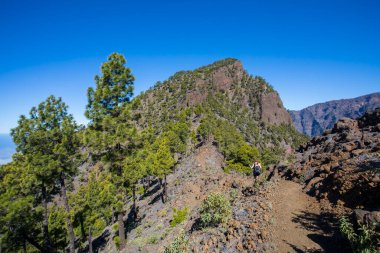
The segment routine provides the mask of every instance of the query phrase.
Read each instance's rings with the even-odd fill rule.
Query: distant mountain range
[[[336,100],[315,104],[299,111],[289,111],[295,126],[297,130],[307,135],[312,136],[321,135],[326,129],[331,129],[338,120],[344,117],[353,118],[357,118],[363,115],[368,110],[372,110],[380,106],[380,92],[362,96],[356,98]]]
[[[0,164],[2,164],[10,162],[11,160],[12,155],[15,151],[15,146],[9,134],[0,134]]]

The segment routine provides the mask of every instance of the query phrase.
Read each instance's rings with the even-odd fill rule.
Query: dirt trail
[[[320,206],[316,200],[302,191],[302,186],[292,181],[280,180],[274,196],[273,207],[273,239],[279,253],[296,252],[339,252],[335,245],[336,237],[334,234],[334,230],[331,226],[330,219],[332,217],[327,217],[325,213],[321,212]]]

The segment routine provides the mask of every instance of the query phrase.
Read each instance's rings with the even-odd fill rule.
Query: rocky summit
[[[207,115],[221,119],[230,124],[240,132],[248,142],[262,148],[267,147],[280,147],[288,151],[304,141],[305,137],[295,132],[290,115],[284,107],[279,94],[261,76],[253,76],[246,72],[241,62],[236,59],[228,58],[191,71],[179,71],[163,82],[158,82],[152,88],[136,97],[134,113],[137,123],[142,129],[151,126],[161,127],[169,120],[175,119],[175,115],[185,111],[194,110],[197,117],[193,118],[193,123],[200,123]]]
[[[355,98],[330,101],[313,105],[299,111],[289,111],[295,126],[297,130],[309,136],[313,136],[322,135],[325,130],[331,129],[338,120],[344,117],[354,119],[363,115],[368,110],[372,110],[380,106],[380,93],[375,93]]]

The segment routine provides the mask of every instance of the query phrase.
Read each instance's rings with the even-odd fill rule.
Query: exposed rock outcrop
[[[299,148],[297,156],[297,162],[284,171],[288,176],[304,183],[306,191],[320,199],[325,199],[332,203],[338,207],[343,207],[352,209],[357,208],[372,210],[380,207],[380,108],[373,111],[369,111],[356,120],[347,118],[344,118],[338,121],[331,130],[326,131],[323,136],[315,137],[309,142]]]
[[[292,124],[292,120],[289,114],[284,108],[282,104],[282,102],[279,96],[276,92],[269,92],[271,93],[263,94],[261,97],[261,120],[269,124],[273,124],[278,125],[283,123],[288,124]]]

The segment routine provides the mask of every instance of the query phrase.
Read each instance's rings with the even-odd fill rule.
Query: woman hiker
[[[254,182],[256,182],[256,179],[260,176],[262,169],[261,164],[257,161],[255,161],[250,168],[254,170],[253,171]]]

